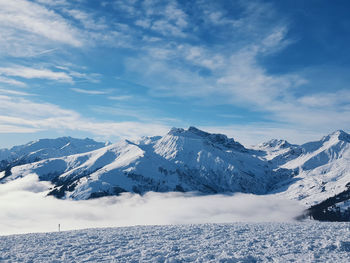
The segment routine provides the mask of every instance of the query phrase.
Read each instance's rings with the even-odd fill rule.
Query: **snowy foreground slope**
[[[190,126],[189,130],[173,128],[164,136],[148,137],[135,141],[124,140],[114,144],[105,146],[91,141],[81,141],[83,147],[73,148],[71,142],[57,148],[34,149],[30,152],[33,143],[27,145],[26,156],[38,156],[33,161],[17,162],[19,158],[11,160],[8,156],[9,151],[4,150],[0,151],[5,158],[6,167],[0,173],[0,183],[4,184],[35,173],[41,181],[51,182],[48,194],[63,199],[82,200],[106,196],[117,195],[126,192],[143,194],[150,191],[157,192],[199,192],[205,194],[230,193],[249,193],[261,195],[270,194],[297,201],[311,212],[315,219],[341,221],[350,219],[350,155],[350,135],[343,131],[337,131],[322,138],[321,140],[300,145],[294,145],[282,140],[272,140],[249,149],[233,139],[221,134],[211,134]],[[89,150],[91,144],[94,151]]]
[[[348,223],[333,223],[305,222],[303,223],[264,223],[246,224],[242,223],[228,224],[185,225],[169,226],[141,226],[118,228],[93,229],[52,233],[0,236],[0,262],[7,262],[160,262],[243,262],[247,263],[264,262],[349,262],[350,254],[350,232]]]

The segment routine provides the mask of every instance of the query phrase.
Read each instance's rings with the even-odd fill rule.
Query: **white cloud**
[[[51,0],[40,0],[36,1],[24,0],[11,0],[13,1],[0,0],[0,44],[2,48],[0,50],[0,56],[27,57],[36,57],[56,51],[61,53],[65,53],[67,47],[80,48],[86,46],[104,45],[106,46],[121,47],[121,46],[130,48],[134,39],[132,35],[132,30],[127,25],[116,22],[119,19],[113,19],[108,21],[102,16],[92,10],[88,11],[84,11],[84,1],[78,1],[75,2],[62,0],[53,1]]]
[[[77,88],[71,88],[71,90],[76,91],[74,92],[80,93],[92,95],[101,95],[109,93],[107,91],[93,90],[89,90]]]
[[[113,4],[112,4],[115,9],[124,11],[126,13],[131,16],[134,16],[139,14],[139,12],[135,6],[134,6],[136,1],[132,0],[128,1],[118,0],[113,1]]]
[[[63,117],[78,118],[79,114],[78,114],[73,111],[63,109],[56,105],[51,104],[47,103],[42,103],[34,102],[25,98],[0,95],[0,109],[1,115],[0,113],[1,118],[8,116],[17,117],[24,120],[23,124],[24,123],[31,122],[31,120],[35,120],[38,118]]]
[[[179,27],[180,28],[186,28],[188,25],[187,19],[188,20],[186,13],[178,6],[176,1],[171,1],[166,7],[164,12],[164,16],[170,21],[173,21],[175,25]]]
[[[60,5],[68,5],[68,2],[65,0],[36,0],[36,2],[43,4],[55,6]]]
[[[163,35],[171,35],[179,37],[184,37],[186,36],[178,26],[172,24],[168,21],[164,19],[165,20],[157,20],[152,23],[151,29]]]
[[[12,125],[4,124],[0,124],[0,133],[4,133],[8,134],[19,133],[25,134],[38,132],[41,131],[40,129],[36,128],[26,127],[18,125]]]
[[[41,131],[47,130],[66,131],[83,131],[99,137],[103,136],[105,139],[136,138],[147,135],[164,134],[168,131],[170,127],[161,123],[154,122],[150,123],[125,121],[126,122],[101,121],[85,118],[75,111],[64,109],[54,104],[35,102],[19,97],[14,98],[0,94],[0,132],[5,133],[17,133]]]
[[[59,81],[72,83],[73,81],[72,77],[67,74],[68,73],[62,72],[52,71],[48,69],[43,69],[33,68],[20,66],[17,66],[13,67],[1,67],[0,70],[0,75],[10,76],[15,77],[19,77],[27,79],[31,79],[35,78],[44,79],[55,80]]]
[[[308,107],[303,106],[299,104],[294,101],[290,103],[286,101],[285,103],[281,103],[274,105],[272,105],[268,108],[273,112],[273,116],[271,117],[279,120],[283,120],[288,123],[292,126],[294,126],[296,130],[300,127],[316,130],[324,132],[328,132],[333,131],[339,129],[350,130],[349,121],[350,111],[348,107],[343,107],[329,108],[322,106],[318,108]]]
[[[292,41],[288,39],[286,39],[286,34],[288,33],[288,29],[286,25],[282,25],[284,26],[278,26],[276,27],[262,40],[260,50],[258,51],[268,53],[272,52],[273,53],[281,50],[287,46],[288,45],[292,43]]]
[[[59,223],[62,230],[66,230],[97,227],[110,227],[142,225],[187,224],[210,223],[253,222],[278,222],[293,221],[295,216],[299,215],[304,210],[294,201],[285,200],[270,196],[257,196],[246,194],[199,196],[192,193],[148,193],[143,196],[135,194],[123,194],[118,197],[110,197],[84,201],[57,200],[52,197],[44,197],[45,191],[50,185],[46,182],[38,182],[36,175],[32,174],[20,179],[0,185],[0,234],[9,234],[35,232],[56,231]]]
[[[183,31],[187,28],[188,24],[187,20],[187,16],[183,10],[178,6],[176,1],[170,1],[165,7],[159,8],[155,8],[154,6],[146,7],[146,14],[152,14],[148,17],[151,17],[151,24],[150,29],[151,29],[165,36],[187,37],[187,34]],[[149,11],[151,7],[152,11]],[[154,18],[156,17],[162,17],[160,18]]]
[[[108,28],[108,26],[104,20],[104,19],[100,18],[97,22],[94,18],[90,13],[85,12],[81,10],[73,9],[66,9],[65,11],[71,16],[75,19],[82,23],[83,27],[89,30],[104,30]]]
[[[48,54],[53,53],[59,50],[59,48],[53,48],[49,49],[43,50],[36,52],[38,53],[34,53],[30,56],[28,57],[39,57],[43,55],[47,55]]]
[[[4,89],[0,88],[0,93],[5,94],[13,95],[26,96],[33,95],[31,94],[26,92],[14,90]]]
[[[151,26],[151,22],[150,19],[140,19],[135,21],[135,25],[145,28],[149,28]]]
[[[15,56],[31,55],[40,51],[40,47],[46,46],[46,44],[55,42],[70,45],[75,47],[79,47],[83,45],[81,39],[79,30],[75,28],[60,15],[52,10],[34,2],[23,0],[13,0],[9,1],[5,0],[0,0],[0,42],[2,47],[2,51]]]
[[[226,65],[224,73],[217,81],[218,91],[221,93],[231,97],[231,101],[235,103],[249,103],[263,108],[283,98],[287,95],[294,89],[304,83],[304,79],[303,79],[297,75],[270,75],[256,62],[257,51],[253,49],[244,49],[232,55]]]
[[[14,86],[25,87],[26,85],[25,83],[11,78],[4,77],[0,75],[0,82],[2,83],[9,84]]]
[[[54,68],[57,70],[52,70],[47,68],[39,67],[29,67],[18,65],[8,67],[0,67],[0,82],[1,82],[16,86],[28,86],[23,82],[9,77],[14,77],[28,79],[41,79],[54,80],[60,82],[72,83],[84,81],[96,83],[99,82],[100,74],[90,73],[84,73],[71,70],[67,67],[55,66]],[[87,93],[88,91],[81,89],[75,89],[76,92]],[[102,93],[105,94],[106,92]]]
[[[180,37],[184,38],[188,36],[188,34],[184,32],[187,28],[189,24],[187,14],[180,7],[176,1],[168,1],[164,2],[160,1],[144,1],[139,5],[134,1],[114,1],[114,8],[119,11],[122,10],[128,14],[130,18],[134,19],[134,23],[135,25],[145,29],[151,30],[158,34],[163,35],[163,37]],[[142,32],[138,32],[138,34],[143,34]]]
[[[118,101],[122,101],[129,100],[133,98],[133,96],[129,95],[123,95],[119,96],[111,96],[107,97],[108,99]]]
[[[323,92],[310,95],[306,95],[299,98],[298,101],[301,105],[309,107],[323,107],[321,108],[328,107],[326,108],[333,107],[340,107],[350,103],[350,91],[348,90],[339,90],[335,92]]]

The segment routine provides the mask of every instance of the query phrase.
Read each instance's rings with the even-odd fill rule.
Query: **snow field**
[[[342,223],[299,222],[301,223],[252,223],[185,225],[159,226],[141,226],[117,228],[90,229],[62,232],[18,235],[0,236],[0,262],[155,262],[293,262],[350,262],[350,223]]]

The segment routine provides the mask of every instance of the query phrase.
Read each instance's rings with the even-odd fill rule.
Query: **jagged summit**
[[[300,147],[298,145],[292,144],[285,140],[272,139],[270,140],[252,147],[253,151],[257,155],[261,158],[265,160],[273,162],[276,168],[277,167],[285,163],[289,160],[295,158],[301,151]]]
[[[229,138],[225,135],[223,134],[209,133],[192,126],[190,126],[187,130],[182,128],[172,128],[168,133],[168,135],[184,137],[193,138],[197,138],[204,139],[209,142],[215,144],[223,146],[229,148],[233,148],[243,150],[245,150],[245,147],[238,142],[236,142],[233,138]]]
[[[347,142],[350,142],[350,134],[349,134],[342,130],[336,130],[336,131],[332,133],[327,136],[323,137],[323,140],[330,140],[335,139]]]
[[[323,151],[328,149],[332,149],[336,151],[336,152],[340,151],[340,149],[350,142],[350,135],[344,131],[342,130],[337,130],[321,138],[320,140],[316,141],[309,142],[302,145],[300,146],[304,149],[303,150],[304,153],[308,153],[318,151]]]
[[[203,131],[195,127],[191,126],[187,129],[173,127],[168,133],[169,135],[180,136],[188,136],[190,137],[194,135],[201,137],[206,137],[210,135],[210,133],[206,132]]]
[[[286,148],[292,146],[288,141],[279,139],[272,139],[268,141],[258,145],[261,148],[278,148],[278,149],[282,148]]]

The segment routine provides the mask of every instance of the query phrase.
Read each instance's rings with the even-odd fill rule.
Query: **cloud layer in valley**
[[[303,209],[295,201],[284,200],[271,196],[258,196],[247,194],[201,196],[193,193],[148,193],[142,196],[135,194],[127,193],[120,196],[81,201],[59,200],[52,197],[45,197],[45,193],[50,185],[44,182],[38,182],[36,174],[32,174],[20,179],[4,184],[0,184],[0,235],[8,234],[57,231],[58,224],[61,224],[61,229],[66,230],[99,227],[113,227],[139,225],[188,224],[201,223],[259,222],[293,221],[295,216],[300,214]]]

